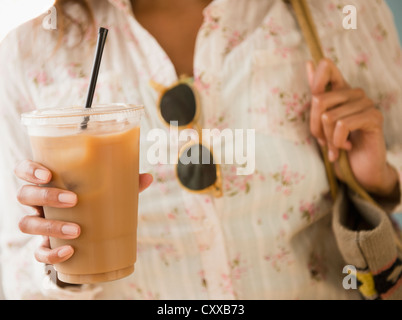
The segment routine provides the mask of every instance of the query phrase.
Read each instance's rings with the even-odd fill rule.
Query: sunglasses
[[[169,87],[164,86],[151,80],[150,84],[159,94],[157,105],[159,117],[164,124],[170,126],[176,123],[179,130],[194,127],[198,132],[198,141],[188,141],[180,150],[178,160],[176,167],[176,176],[181,186],[188,191],[195,193],[210,193],[217,197],[222,197],[221,176],[219,164],[215,164],[213,154],[211,148],[202,143],[202,137],[200,128],[197,122],[199,115],[199,100],[193,85],[193,80],[186,77],[181,77],[178,81]]]

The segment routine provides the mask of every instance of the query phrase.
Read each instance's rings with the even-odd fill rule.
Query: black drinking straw
[[[105,45],[108,32],[108,29],[101,27],[99,30],[96,50],[93,67],[91,77],[91,79],[88,91],[86,103],[85,108],[91,108],[96,87],[97,80],[101,63],[103,51]],[[86,116],[81,124],[81,129],[86,129],[89,120],[89,116]]]

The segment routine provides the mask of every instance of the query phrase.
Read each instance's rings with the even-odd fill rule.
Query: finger
[[[342,119],[337,122],[334,132],[333,136],[334,144],[339,145],[343,145],[348,138],[350,133],[355,131],[360,130],[367,132],[375,132],[382,131],[383,121],[383,116],[381,112],[373,107],[374,108],[367,109],[360,113],[357,113],[348,117]]]
[[[332,85],[332,90],[337,90],[345,88],[349,88],[349,86],[343,77],[341,73],[334,63],[329,59],[326,58],[320,61],[320,62],[316,68],[314,80],[311,89],[313,95],[316,94],[324,93],[329,83]]]
[[[61,239],[74,239],[80,236],[81,231],[79,225],[72,223],[60,221],[46,219],[41,217],[35,216],[25,216],[21,218],[18,225],[20,230],[24,233],[34,235],[41,235],[48,236]]]
[[[360,113],[364,110],[374,108],[374,102],[367,98],[362,98],[364,99],[357,100],[346,104],[340,107],[332,109],[324,113],[323,116],[324,122],[330,123],[328,124],[329,130],[334,130],[339,120],[343,119],[352,115]],[[329,141],[333,146],[337,148],[341,148],[350,149],[351,146],[350,143],[346,142],[343,144],[339,144],[339,141],[333,139]]]
[[[322,118],[322,125],[325,136],[325,140],[328,147],[328,157],[331,162],[335,162],[338,157],[338,150],[333,144],[333,134],[334,128],[336,124],[331,122],[330,121],[328,117],[324,114]]]
[[[343,105],[340,107],[332,109],[326,112],[322,116],[322,124],[325,137],[328,147],[328,156],[330,161],[333,162],[337,160],[339,156],[339,149],[351,150],[352,146],[348,138],[350,130],[344,139],[340,140],[339,138],[335,139],[334,133],[337,128],[343,128],[342,120],[344,120],[353,115],[357,115],[360,117],[364,116],[362,112],[368,109],[373,108],[374,104],[369,98],[365,98],[363,99],[357,100]]]
[[[30,185],[23,185],[19,190],[17,194],[17,198],[20,203],[24,205],[33,206],[46,206],[58,208],[67,208],[74,207],[77,203],[78,199],[76,194],[72,192],[64,190],[53,188],[49,188]]]
[[[315,73],[315,66],[313,62],[314,61],[308,61],[306,64],[306,66],[307,76],[310,88],[312,88],[314,83]]]
[[[47,264],[51,264],[51,265],[55,264],[60,263],[69,259],[74,253],[74,249],[68,245],[53,249],[50,248],[49,238],[45,238],[45,239],[39,248],[35,252],[35,257],[37,261]]]
[[[29,160],[25,160],[18,162],[14,170],[15,175],[19,178],[27,182],[35,184],[45,184],[49,183],[52,177],[50,170],[43,166],[39,164]]]
[[[153,181],[153,176],[150,174],[141,174],[140,177],[139,192],[141,192],[148,188],[151,184]]]
[[[352,146],[349,141],[344,141],[343,144],[339,144],[339,141],[334,141],[333,136],[334,131],[338,121],[347,117],[361,112],[366,109],[373,108],[374,104],[371,100],[367,98],[362,99],[353,101],[345,104],[339,107],[331,109],[322,114],[322,126],[325,136],[325,140],[328,145],[329,152],[331,161],[335,161],[338,155],[338,149],[341,148],[346,150],[350,150]]]
[[[325,145],[325,134],[323,128],[322,121],[322,117],[324,113],[328,110],[345,103],[349,101],[354,101],[362,98],[365,94],[362,89],[340,89],[342,90],[333,91],[313,96],[310,115],[310,129],[313,136],[317,138],[321,145]]]

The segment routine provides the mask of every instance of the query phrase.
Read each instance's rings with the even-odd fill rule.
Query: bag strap
[[[324,57],[323,51],[315,24],[306,0],[289,0],[294,10],[297,20],[315,63],[318,64]],[[338,162],[340,167],[341,172],[347,186],[365,200],[378,207],[378,204],[373,199],[360,185],[355,178],[350,166],[346,151],[344,150],[340,150],[340,154]],[[338,183],[335,175],[333,166],[329,160],[327,147],[321,147],[321,152],[323,157],[327,175],[330,186],[332,198],[335,200],[338,192]],[[326,90],[330,92],[330,83]]]

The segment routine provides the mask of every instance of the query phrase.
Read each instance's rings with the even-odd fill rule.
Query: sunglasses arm
[[[162,94],[166,91],[167,87],[166,87],[161,84],[157,82],[152,79],[149,82],[149,84],[154,90],[160,94]]]

